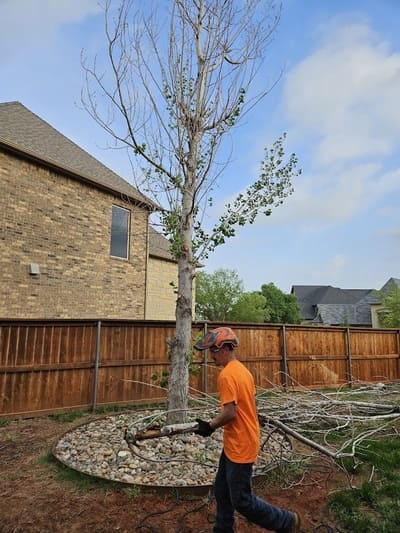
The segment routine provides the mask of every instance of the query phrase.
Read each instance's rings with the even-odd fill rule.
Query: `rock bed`
[[[131,450],[124,438],[125,429],[137,423],[139,428],[144,417],[154,417],[155,411],[132,412],[104,417],[74,428],[62,436],[53,449],[54,456],[67,466],[85,474],[123,483],[138,485],[174,487],[207,486],[212,485],[222,447],[222,430],[218,429],[211,437],[205,438],[191,433],[141,441]],[[256,476],[269,469],[273,456],[290,453],[290,443],[279,435],[262,446],[254,471]],[[262,433],[262,440],[265,441],[266,435]]]

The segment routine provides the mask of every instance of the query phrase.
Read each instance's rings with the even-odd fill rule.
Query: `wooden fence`
[[[174,322],[127,321],[107,320],[0,320],[0,417],[32,416],[76,409],[94,409],[98,406],[150,402],[166,398],[166,392],[158,386],[162,373],[168,371],[168,348],[165,340],[174,336]],[[392,382],[400,379],[400,330],[256,324],[231,324],[240,340],[237,356],[253,373],[257,386],[266,389],[274,387],[291,388],[304,387],[308,388],[335,387],[360,383]],[[190,377],[191,394],[198,392],[216,393],[216,381],[219,370],[209,362],[208,353],[194,353],[194,363],[200,367],[200,373]],[[219,324],[195,323],[193,327],[193,343],[198,335]]]

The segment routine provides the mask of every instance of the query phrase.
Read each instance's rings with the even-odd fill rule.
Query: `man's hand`
[[[193,432],[204,437],[208,437],[212,435],[212,434],[215,430],[211,428],[210,423],[205,421],[201,419],[195,419],[199,426],[198,429]]]

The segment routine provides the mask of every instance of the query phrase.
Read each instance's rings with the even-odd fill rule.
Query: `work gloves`
[[[198,418],[196,420],[199,426],[198,429],[194,431],[194,433],[204,437],[208,437],[212,435],[212,434],[215,430],[211,428],[210,423]]]

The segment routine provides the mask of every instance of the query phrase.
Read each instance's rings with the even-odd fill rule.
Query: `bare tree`
[[[223,156],[223,161],[217,161],[216,154],[222,151],[222,141],[239,120],[269,92],[271,86],[262,89],[256,94],[250,94],[250,88],[262,63],[265,49],[279,22],[281,6],[272,0],[172,0],[157,2],[153,11],[145,1],[142,9],[135,0],[122,0],[115,9],[115,1],[106,0],[104,7],[109,68],[100,69],[97,61],[82,60],[87,82],[82,98],[84,106],[96,121],[111,134],[118,146],[128,147],[131,158],[141,161],[140,175],[135,167],[136,187],[160,205],[160,222],[171,243],[171,249],[178,262],[178,277],[175,337],[170,341],[171,359],[168,401],[170,412],[169,424],[184,421],[188,395],[188,370],[191,354],[192,288],[196,264],[226,239],[233,236],[238,226],[253,222],[259,212],[267,215],[292,192],[291,177],[296,174],[297,159],[294,154],[284,163],[283,136],[265,153],[259,178],[230,204],[212,229],[206,231],[203,224],[204,212],[211,202],[211,190],[229,162],[229,155]],[[107,102],[106,106],[98,101],[99,94]]]

